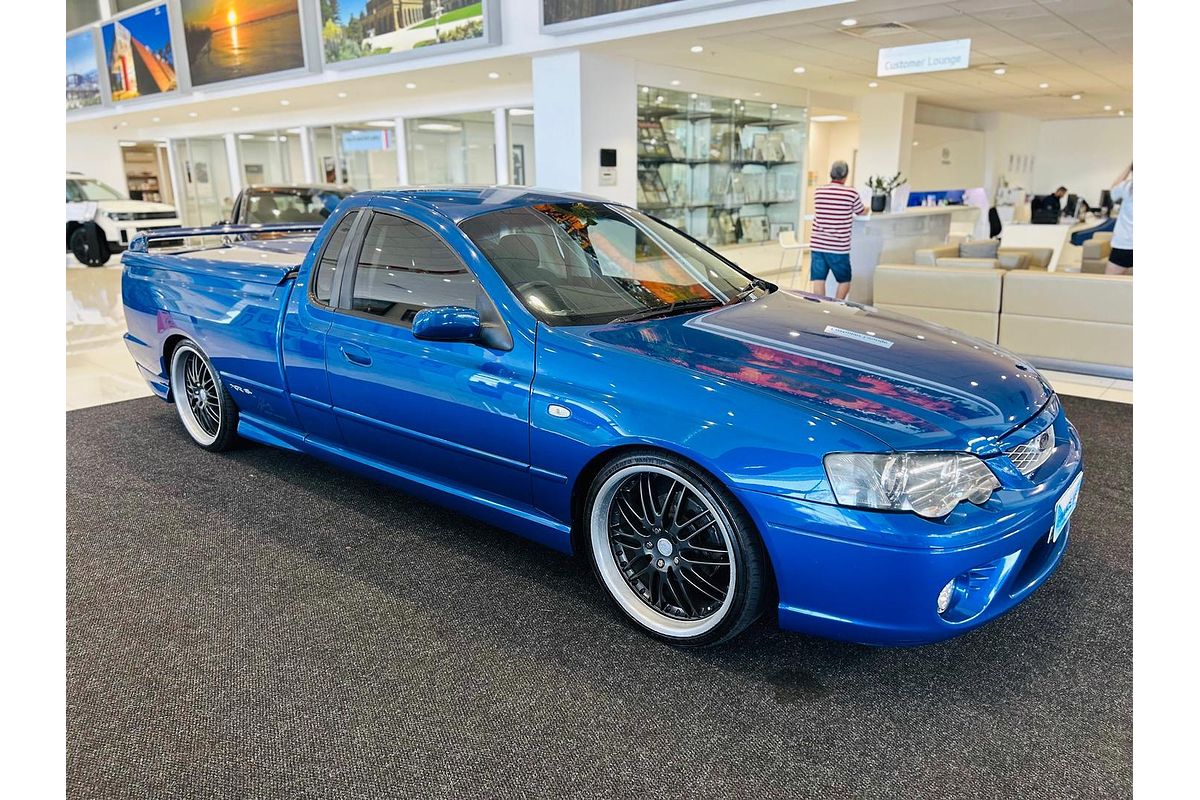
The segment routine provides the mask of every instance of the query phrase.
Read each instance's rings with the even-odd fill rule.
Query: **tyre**
[[[106,239],[101,229],[93,223],[86,223],[75,230],[70,237],[70,248],[73,254],[79,262],[88,266],[101,266],[109,261],[110,253]]]
[[[704,647],[727,641],[742,632],[761,612],[767,589],[767,568],[762,544],[752,521],[722,484],[683,460],[655,451],[634,451],[612,461],[594,478],[585,508],[592,564],[597,578],[626,617],[639,628],[662,641],[685,647]]]
[[[235,442],[238,419],[237,409],[208,358],[192,341],[185,341],[178,345],[170,357],[170,385],[175,406],[185,429],[195,443],[206,450],[217,452],[228,449]]]

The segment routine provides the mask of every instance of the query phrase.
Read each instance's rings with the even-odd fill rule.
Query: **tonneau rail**
[[[169,247],[176,249],[191,249],[200,245],[184,242],[190,240],[222,237],[222,244],[251,240],[257,238],[275,238],[284,234],[295,234],[316,233],[323,227],[323,223],[313,222],[307,223],[255,224],[180,228],[164,228],[140,232],[129,245],[128,250],[132,252],[147,253],[154,242],[164,243],[164,248]],[[170,246],[164,242],[173,242]]]

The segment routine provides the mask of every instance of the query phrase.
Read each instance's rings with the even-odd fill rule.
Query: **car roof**
[[[604,198],[578,193],[563,192],[535,187],[494,185],[490,186],[420,186],[362,192],[355,196],[415,203],[434,210],[457,223],[474,216],[498,210],[528,206],[541,203],[597,202],[604,203],[613,202]]]
[[[254,184],[246,187],[246,191],[268,192],[321,191],[333,191],[345,193],[354,193],[353,187],[341,184],[323,183],[301,184]]]

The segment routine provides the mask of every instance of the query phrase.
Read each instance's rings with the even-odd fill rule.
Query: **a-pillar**
[[[559,190],[581,192],[632,205],[636,204],[637,86],[634,60],[574,51],[534,57],[532,66],[535,121],[534,130],[536,175],[539,186]],[[601,185],[600,155],[601,149],[615,149],[617,154],[615,185]]]
[[[906,179],[909,175],[912,157],[912,145],[914,134],[916,96],[907,94],[873,93],[861,97],[859,104],[859,147],[855,170],[855,183],[865,201],[869,203],[870,191],[867,187],[867,179],[874,175],[889,179],[899,172]],[[906,184],[899,194],[906,199],[909,188]]]

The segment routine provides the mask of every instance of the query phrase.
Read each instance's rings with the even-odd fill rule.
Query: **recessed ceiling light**
[[[416,84],[412,82],[409,82],[405,84],[405,88],[411,90],[417,88],[417,84]]]
[[[820,115],[816,115],[810,118],[812,122],[838,122],[847,120],[846,115],[836,114],[824,114]]]
[[[255,134],[245,133],[236,135],[239,140],[251,140],[255,138]]]
[[[761,97],[762,92],[754,92],[753,95],[755,97]]]
[[[451,133],[459,132],[463,129],[458,125],[451,123],[430,122],[428,123],[421,123],[417,125],[417,129],[426,131]]]
[[[1118,111],[1118,115],[1122,117],[1126,116],[1126,110],[1122,109]]]
[[[772,103],[770,107],[771,107],[772,110],[777,110],[778,108],[778,104],[776,103]]]
[[[649,87],[643,86],[641,89],[642,93],[648,93],[649,91]]]
[[[341,91],[337,93],[337,97],[343,99],[345,99],[348,95],[348,93],[344,91]]]
[[[198,117],[198,112],[192,111],[188,112],[188,116],[193,118]]]
[[[232,106],[231,111],[235,112],[239,112],[241,107],[237,106]]]
[[[877,88],[879,84],[875,81],[872,81],[867,84],[869,88]]]
[[[375,120],[369,121],[366,124],[373,127],[390,128],[395,126],[395,122],[391,120]]]
[[[742,102],[741,99],[734,99],[734,101],[733,101],[735,105],[741,105]]]
[[[700,53],[704,50],[703,46],[695,45],[690,48],[691,53]]]
[[[1001,76],[1006,74],[1007,70],[1003,67],[998,67],[993,70],[994,74]]]
[[[844,27],[852,27],[858,24],[857,19],[853,18],[846,18],[841,21],[841,25]]]
[[[1074,101],[1078,101],[1082,98],[1082,94],[1077,93],[1071,95],[1070,99]]]
[[[160,121],[160,117],[156,116],[154,117],[152,117],[152,122],[154,122],[156,123]]]
[[[797,66],[792,69],[795,74],[802,74],[806,72],[806,67],[802,66]]]
[[[681,81],[677,79],[670,81],[670,85],[675,86],[679,86],[681,83]]]
[[[489,72],[487,76],[489,79],[493,79],[494,80],[499,78],[500,74],[496,72]]]
[[[123,120],[120,122],[120,126],[125,127],[123,126],[128,126],[128,121],[124,120]]]
[[[1048,82],[1043,82],[1039,84],[1039,88],[1044,89],[1048,89],[1050,85]]]
[[[915,140],[912,142],[912,146],[916,147],[917,146],[919,145],[919,141]]]
[[[286,99],[281,99],[278,103],[282,106],[286,106],[290,105],[290,101]]]
[[[531,116],[535,114],[534,109],[528,108],[515,108],[509,110],[510,116]]]
[[[1104,109],[1106,111],[1111,111],[1113,107],[1109,104],[1105,104]]]
[[[698,94],[696,93],[691,93],[690,96],[691,99],[698,99]]]

